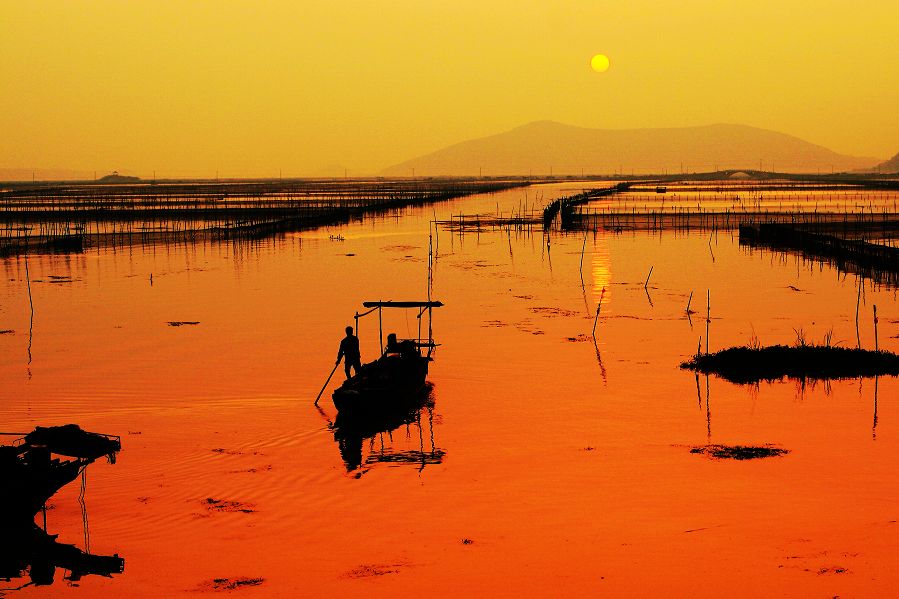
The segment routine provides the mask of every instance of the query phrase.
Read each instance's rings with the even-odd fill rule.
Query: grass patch
[[[201,584],[201,589],[205,590],[222,591],[232,591],[261,585],[265,582],[265,578],[253,578],[242,577],[238,578],[216,578],[205,582]]]
[[[800,344],[796,346],[736,347],[705,355],[698,355],[680,365],[684,369],[692,370],[704,374],[714,374],[734,383],[745,384],[789,378],[820,380],[865,377],[884,375],[899,375],[899,355],[886,351],[878,351],[821,345]]]
[[[696,454],[703,454],[716,459],[726,459],[745,460],[779,456],[789,453],[789,450],[775,447],[768,445],[763,446],[719,445],[710,444],[708,445],[691,448],[690,452]]]

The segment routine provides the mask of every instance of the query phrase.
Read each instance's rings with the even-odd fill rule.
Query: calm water
[[[891,377],[802,386],[788,381],[745,388],[678,369],[706,334],[706,298],[711,296],[710,350],[760,339],[763,344],[821,341],[831,330],[834,341],[854,347],[857,281],[826,266],[739,247],[735,234],[589,234],[581,267],[582,235],[552,236],[502,231],[437,235],[433,295],[447,305],[434,313],[433,407],[410,422],[361,442],[361,465],[347,464],[331,427],[336,415],[329,396],[343,370],[335,374],[318,411],[311,404],[332,367],[342,332],[364,300],[425,298],[430,220],[455,214],[514,210],[581,189],[574,183],[471,198],[350,226],[296,234],[251,245],[211,244],[106,249],[73,256],[32,256],[28,261],[35,314],[31,336],[24,258],[0,260],[0,331],[0,380],[0,429],[14,431],[74,421],[87,430],[122,435],[123,451],[114,465],[99,461],[88,468],[86,500],[91,552],[125,557],[125,573],[110,579],[86,577],[75,586],[58,573],[53,587],[23,589],[8,596],[172,596],[214,591],[216,579],[265,579],[239,590],[241,596],[572,596],[884,596],[899,582],[894,559],[899,546],[897,380]],[[874,346],[873,303],[879,308],[879,347],[899,351],[899,318],[893,290],[866,285],[860,312],[862,346]],[[85,537],[76,481],[53,497],[48,531],[84,549]],[[775,445],[791,450],[785,457],[743,462],[711,460],[688,451],[704,443]],[[374,314],[359,323],[364,361],[378,355],[378,324]],[[385,330],[415,337],[418,323],[414,313],[385,315]],[[599,297],[598,354],[589,336]],[[692,290],[693,321],[683,313]],[[199,321],[198,325],[168,326],[168,321]]]

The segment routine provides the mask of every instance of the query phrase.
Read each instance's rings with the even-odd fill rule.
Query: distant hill
[[[898,153],[890,159],[886,161],[875,166],[873,169],[875,172],[882,173],[890,174],[895,173],[899,174],[899,153]]]
[[[135,183],[140,181],[140,177],[132,176],[122,175],[115,171],[108,175],[102,177],[97,180],[97,183]]]
[[[703,172],[728,169],[758,169],[782,172],[825,172],[869,168],[878,162],[876,158],[846,156],[786,134],[743,125],[721,124],[693,127],[619,130],[582,128],[549,121],[537,121],[497,135],[462,142],[385,169],[382,174],[390,176],[409,176],[414,168],[416,176],[443,175],[513,175],[647,173]]]

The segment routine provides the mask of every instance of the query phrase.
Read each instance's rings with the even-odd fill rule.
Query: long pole
[[[339,362],[337,362],[328,377],[321,390],[317,396],[314,405],[318,407],[318,403],[321,396],[337,369]]]

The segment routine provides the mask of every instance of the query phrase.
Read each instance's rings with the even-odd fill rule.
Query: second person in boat
[[[387,344],[385,350],[385,355],[398,354],[402,356],[417,353],[415,343],[411,340],[398,341],[396,333],[390,333],[387,338]]]

